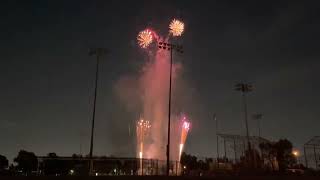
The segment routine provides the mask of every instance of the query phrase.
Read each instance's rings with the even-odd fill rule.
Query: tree
[[[268,164],[270,164],[271,167],[273,171],[275,170],[274,161],[275,157],[276,159],[276,153],[277,155],[276,149],[274,147],[274,143],[267,142],[265,143],[261,143],[259,146],[262,154],[262,158],[263,160],[267,160]]]
[[[262,152],[263,157],[269,160],[273,170],[275,169],[274,166],[274,159],[276,159],[278,163],[279,169],[279,171],[283,172],[289,167],[295,164],[296,159],[294,157],[292,153],[292,143],[286,139],[281,139],[277,142],[273,143],[264,143],[260,144],[260,148]]]
[[[185,171],[184,169],[185,173],[191,172],[189,171],[194,170],[198,168],[197,157],[187,154],[184,151],[181,156],[181,160],[180,161],[183,167],[186,167]]]
[[[8,167],[8,160],[5,156],[1,155],[0,156],[0,171]]]
[[[50,158],[57,158],[58,157],[56,153],[52,152],[50,153],[49,153],[46,155]]]
[[[280,171],[283,172],[289,167],[296,163],[296,160],[293,154],[292,153],[292,147],[293,147],[291,142],[286,139],[281,139],[274,145],[277,153],[276,157],[278,162],[279,168]]]
[[[44,160],[44,174],[47,175],[65,174],[66,174],[65,166],[66,166],[64,161],[58,159],[58,157],[56,153],[52,152],[50,153],[48,153],[47,156],[48,158]]]
[[[20,150],[18,155],[14,160],[18,165],[17,164],[17,169],[20,170],[27,175],[30,174],[32,173],[30,172],[37,170],[38,161],[37,158],[33,152],[29,152],[24,150]]]

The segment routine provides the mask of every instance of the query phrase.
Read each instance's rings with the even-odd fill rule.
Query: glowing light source
[[[180,144],[179,149],[179,159],[181,156],[184,144]]]
[[[69,172],[70,175],[73,175],[74,174],[74,170],[72,168]]]
[[[296,157],[300,156],[299,155],[299,151],[295,150],[291,152],[293,153],[292,154]]]
[[[137,40],[140,47],[145,48],[146,48],[152,43],[153,39],[152,32],[150,30],[146,29],[147,30],[144,30],[140,32],[139,33],[137,37]]]
[[[169,27],[169,32],[174,36],[181,36],[184,30],[184,24],[183,22],[176,19],[173,19],[170,24]]]

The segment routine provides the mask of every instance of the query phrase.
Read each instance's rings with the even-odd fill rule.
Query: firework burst
[[[173,19],[169,26],[169,32],[174,36],[181,36],[184,30],[184,24],[183,22],[176,19]]]
[[[139,33],[137,37],[137,39],[139,46],[143,48],[147,48],[152,42],[153,41],[153,37],[152,33],[149,29],[145,29],[147,30],[144,30],[140,32]]]

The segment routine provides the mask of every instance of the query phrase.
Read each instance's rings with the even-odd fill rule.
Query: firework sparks
[[[179,148],[179,160],[180,160],[183,149],[188,133],[188,132],[190,129],[190,122],[187,120],[186,116],[183,116],[181,122],[182,120],[182,127],[181,136]]]
[[[181,36],[184,30],[184,24],[183,22],[176,19],[173,19],[169,26],[169,32],[172,33],[173,36]]]
[[[137,37],[138,43],[140,47],[145,48],[146,48],[152,43],[153,39],[152,32],[150,30],[146,29],[147,30],[144,30],[140,32],[139,33]]]
[[[137,121],[137,133],[138,149],[140,161],[140,167],[142,167],[142,161],[144,149],[144,143],[145,139],[148,134],[149,130],[151,127],[151,126],[150,122],[146,120],[140,119],[141,120]],[[142,174],[142,168],[140,173]]]
[[[190,127],[190,122],[184,121],[182,126],[184,126],[182,127],[186,130],[184,131],[189,131]]]
[[[151,126],[150,122],[146,120],[140,119],[137,123],[137,139],[140,146],[139,149],[139,157],[142,158],[143,154],[143,143],[144,145],[145,136],[147,136],[149,131],[148,131],[151,127]]]

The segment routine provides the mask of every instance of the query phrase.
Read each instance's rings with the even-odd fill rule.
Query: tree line
[[[262,170],[270,172],[278,171],[279,172],[285,172],[289,168],[297,165],[297,158],[292,154],[293,147],[291,142],[286,139],[281,139],[275,142],[261,143],[259,146],[259,150],[254,148],[251,152],[247,151],[240,158],[238,162],[230,163],[226,156],[219,159],[207,158],[199,160],[196,156],[183,152],[180,161],[183,174],[188,175],[200,173],[210,173],[212,170],[216,172],[220,169],[228,169],[228,164],[232,164],[231,168],[233,172],[238,171],[243,171],[247,169],[252,172],[253,167],[248,165],[251,157],[254,157],[255,163],[254,169]],[[23,174],[24,175],[29,175],[38,170],[39,166],[38,158],[33,152],[29,152],[21,149],[18,154],[14,159],[14,164],[9,165],[8,159],[4,156],[0,154],[0,173],[2,174],[6,171]],[[47,155],[45,173],[50,174],[57,172],[64,174],[69,173],[64,171],[69,169],[68,163],[58,160],[58,157],[56,153],[48,153]],[[73,159],[78,159],[83,156],[72,154]]]

